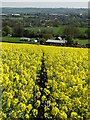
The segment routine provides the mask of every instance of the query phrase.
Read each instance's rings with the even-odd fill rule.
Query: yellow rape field
[[[2,46],[2,120],[6,120],[4,119],[11,120],[17,118],[28,119],[33,120],[36,118],[40,119],[61,120],[72,119],[85,120],[89,119],[89,113],[88,96],[89,78],[88,49],[86,48],[67,48],[63,47],[47,46],[33,45],[17,44],[3,43]]]

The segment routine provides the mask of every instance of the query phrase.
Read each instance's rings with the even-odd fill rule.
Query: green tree
[[[7,25],[8,26],[3,27],[2,31],[2,35],[4,36],[8,36],[7,35],[12,33],[12,31],[11,27]]]
[[[90,28],[88,28],[85,32],[87,35],[88,39],[90,39]]]
[[[67,26],[65,29],[63,34],[65,34],[62,36],[65,36],[67,40],[67,44],[70,45],[73,43],[72,39],[75,38],[77,38],[80,34],[80,32],[78,28],[77,27]]]
[[[22,37],[24,33],[24,29],[23,25],[18,24],[17,23],[13,29],[13,36],[16,37]]]
[[[53,22],[53,27],[59,27],[61,23],[60,22],[58,19],[55,19]]]
[[[30,31],[28,30],[24,30],[23,36],[24,35],[26,37],[32,37],[30,35]]]
[[[47,39],[43,38],[40,40],[40,44],[45,44],[46,40]]]
[[[76,38],[80,35],[80,31],[77,27],[67,26],[64,31],[64,36],[71,36],[72,38]]]
[[[48,38],[49,40],[52,36],[53,35],[48,33],[46,34],[42,34],[42,37],[47,40]]]
[[[67,39],[67,45],[69,46],[70,44],[70,47],[73,43],[72,36],[68,35],[66,39]]]

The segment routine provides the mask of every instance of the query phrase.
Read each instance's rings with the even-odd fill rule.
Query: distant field
[[[56,36],[58,33],[62,35],[64,31],[65,27],[66,26],[62,26],[58,27],[33,27],[35,28],[30,27],[26,27],[25,30],[31,30],[35,32],[42,30],[40,31],[45,30],[49,31],[47,32],[52,31]],[[82,33],[84,33],[87,29],[88,28],[79,28]]]

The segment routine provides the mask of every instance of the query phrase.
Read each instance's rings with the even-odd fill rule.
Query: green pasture
[[[90,40],[88,39],[84,40],[86,39],[74,39],[74,42],[77,42],[82,45],[86,44],[90,44]]]
[[[21,42],[20,39],[21,38],[13,37],[9,37],[5,36],[7,37],[2,37],[2,42]]]
[[[11,37],[5,36],[7,37],[2,37],[2,40],[0,41],[5,42],[18,43],[28,43],[28,41],[20,41],[20,37]],[[31,40],[34,40],[36,38],[31,38]],[[0,37],[0,39],[1,39],[1,38]]]

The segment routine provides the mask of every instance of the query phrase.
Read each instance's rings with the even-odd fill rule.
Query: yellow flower
[[[62,110],[66,112],[68,112],[68,110],[67,106],[63,106]]]
[[[5,119],[7,118],[6,114],[2,112],[2,118]]]
[[[63,111],[59,113],[60,119],[62,120],[66,120],[67,118],[67,114]]]
[[[29,119],[29,115],[27,113],[25,116],[26,119]]]
[[[50,106],[51,105],[51,101],[49,99],[47,102],[47,106]]]
[[[41,99],[43,102],[45,101],[46,97],[44,94]]]
[[[29,112],[32,110],[32,105],[30,104],[26,107]]]
[[[15,106],[18,102],[18,99],[16,97],[13,102]]]
[[[33,110],[33,115],[35,118],[38,114],[38,110],[34,109]]]
[[[72,112],[71,114],[71,118],[76,118],[77,117],[77,113],[76,112]]]
[[[22,111],[25,111],[26,107],[27,106],[23,103],[19,103],[18,108],[19,109]]]
[[[51,114],[55,116],[59,113],[59,110],[56,106],[52,108]]]
[[[36,109],[37,108],[40,107],[40,100],[37,100],[35,104]]]
[[[47,118],[48,118],[48,113],[44,113],[44,117]]]
[[[48,94],[49,96],[50,92],[48,89],[44,88],[44,91],[47,96]]]

